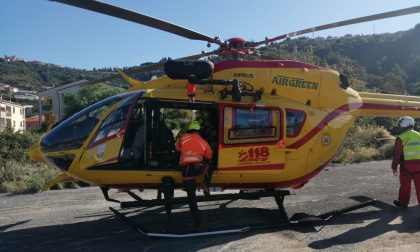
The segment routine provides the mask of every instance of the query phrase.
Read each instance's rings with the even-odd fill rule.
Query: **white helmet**
[[[413,128],[415,124],[414,120],[413,118],[408,116],[404,116],[404,117],[399,118],[398,122],[398,126],[401,128],[409,128],[409,127]]]

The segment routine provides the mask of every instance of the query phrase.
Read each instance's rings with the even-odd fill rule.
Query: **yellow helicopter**
[[[358,116],[398,117],[405,115],[420,117],[420,97],[358,92],[351,88],[345,76],[333,70],[293,60],[263,59],[256,60],[256,48],[283,39],[303,34],[336,27],[420,12],[420,6],[333,23],[286,34],[258,42],[250,42],[237,37],[222,42],[217,36],[213,38],[177,25],[98,1],[68,0],[56,0],[59,2],[124,19],[192,39],[220,45],[217,50],[149,66],[136,68],[127,73],[147,71],[164,67],[166,76],[145,82],[132,79],[125,73],[119,72],[132,86],[127,92],[107,98],[84,109],[54,126],[28,153],[34,161],[49,163],[63,172],[51,184],[70,179],[76,179],[101,187],[106,200],[119,202],[108,197],[108,189],[113,188],[125,189],[137,201],[121,202],[122,206],[166,205],[188,201],[172,198],[174,188],[182,188],[182,179],[178,164],[178,154],[174,151],[175,131],[165,120],[165,113],[187,112],[194,118],[202,116],[203,127],[211,132],[206,136],[213,149],[211,188],[217,189],[264,189],[258,194],[229,195],[225,198],[217,195],[203,196],[202,200],[274,196],[284,220],[289,221],[283,207],[283,199],[287,192],[275,189],[299,188],[324,169],[333,159],[343,143],[350,128]],[[156,189],[164,192],[165,198],[148,202],[130,191],[133,189]],[[211,55],[219,55],[218,61],[198,60]]]

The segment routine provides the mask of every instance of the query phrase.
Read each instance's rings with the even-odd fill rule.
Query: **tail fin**
[[[368,116],[391,117],[410,116],[420,118],[420,97],[414,96],[410,96],[387,94],[371,93],[363,92],[358,93],[362,99],[363,104],[358,110],[358,116]]]
[[[125,73],[121,70],[117,68],[116,70],[118,71],[118,72],[132,87],[140,89],[146,89],[146,85],[145,83],[138,80],[136,80],[132,78]]]

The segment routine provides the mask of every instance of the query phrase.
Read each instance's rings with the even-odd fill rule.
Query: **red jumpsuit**
[[[212,159],[212,151],[208,143],[195,131],[188,133],[183,134],[180,138],[175,144],[176,150],[181,152],[179,164],[180,164],[182,171],[183,183],[187,193],[189,206],[195,222],[197,224],[199,224],[201,219],[199,215],[195,191],[196,189],[196,176],[203,174],[206,174],[206,168],[203,163],[203,159]],[[207,187],[203,187],[203,191],[205,190],[207,194],[209,193]]]
[[[399,163],[400,165],[400,181],[399,198],[398,200],[402,205],[407,206],[409,202],[411,193],[411,180],[413,180],[415,185],[417,195],[417,199],[420,207],[420,160],[409,160],[405,161],[403,154],[403,145],[401,139],[397,137],[395,144],[393,157],[392,164],[392,169],[397,169]]]
[[[201,169],[193,169],[193,164],[201,167],[203,159],[212,159],[212,151],[207,141],[202,138],[197,132],[192,132],[183,134],[180,138],[175,144],[176,150],[181,152],[180,160],[179,163],[183,170],[183,180],[195,179],[195,176],[199,175]]]

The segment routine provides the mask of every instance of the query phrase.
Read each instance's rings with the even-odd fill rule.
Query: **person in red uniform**
[[[392,165],[392,169],[395,176],[398,176],[398,164],[400,168],[399,171],[400,182],[399,195],[398,200],[394,200],[394,204],[398,207],[403,208],[407,208],[410,199],[411,189],[411,181],[413,180],[415,185],[418,202],[420,206],[420,133],[414,130],[414,126],[415,124],[414,119],[408,116],[403,116],[398,121],[399,134],[395,143]]]
[[[189,199],[189,206],[196,224],[200,224],[200,216],[199,216],[196,198],[196,177],[206,173],[206,165],[202,162],[206,159],[210,160],[212,157],[212,151],[207,141],[202,138],[198,132],[200,129],[200,125],[198,121],[192,121],[188,127],[188,131],[179,138],[175,144],[176,150],[180,152],[180,157],[179,164],[182,170],[183,183]],[[203,189],[207,194],[208,190],[204,185]]]

